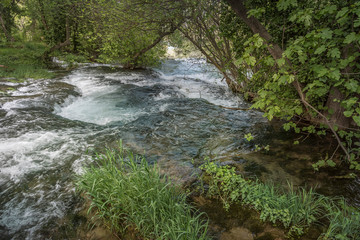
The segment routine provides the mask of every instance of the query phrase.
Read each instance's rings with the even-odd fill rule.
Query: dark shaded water
[[[242,108],[250,107],[242,99],[228,91],[217,72],[203,61],[187,60],[168,60],[157,70],[128,71],[101,65],[84,66],[59,79],[36,81],[31,80],[22,84],[1,83],[4,87],[6,84],[17,89],[0,99],[0,236],[5,239],[41,239],[48,238],[59,239],[68,238],[64,232],[56,230],[61,228],[72,229],[76,237],[77,220],[72,220],[73,227],[61,219],[66,219],[80,211],[79,198],[75,192],[73,180],[90,161],[86,149],[100,149],[106,145],[112,146],[121,138],[127,147],[138,153],[146,155],[149,161],[158,162],[164,171],[183,182],[188,181],[206,156],[240,166],[246,173],[285,184],[288,179],[298,185],[318,185],[321,191],[327,194],[343,194],[354,204],[360,205],[359,195],[359,180],[340,180],[325,174],[313,174],[311,163],[322,156],[322,151],[334,147],[330,145],[325,147],[316,138],[300,146],[292,146],[293,136],[277,131],[257,110],[235,111],[223,107]],[[255,144],[270,145],[270,152],[253,153]],[[255,136],[255,141],[248,143],[243,136],[250,132]]]

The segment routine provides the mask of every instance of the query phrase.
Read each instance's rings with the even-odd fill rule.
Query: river
[[[125,70],[114,66],[97,64],[84,65],[58,78],[47,80],[29,80],[23,83],[0,82],[15,89],[0,98],[0,239],[68,239],[67,231],[61,229],[77,228],[76,220],[70,228],[67,221],[63,221],[81,210],[81,200],[75,190],[74,181],[84,167],[91,163],[91,152],[102,149],[106,146],[114,146],[121,139],[126,147],[139,154],[144,154],[149,162],[157,162],[164,171],[179,182],[189,182],[206,156],[227,163],[242,166],[244,173],[283,183],[290,180],[296,185],[306,185],[317,186],[323,193],[331,195],[342,194],[354,205],[360,206],[359,191],[360,179],[345,179],[329,178],[327,174],[314,174],[310,164],[322,155],[323,145],[315,139],[308,140],[299,146],[292,146],[294,135],[284,133],[275,125],[269,123],[257,110],[244,110],[251,106],[240,97],[230,92],[217,71],[203,60],[187,59],[189,60],[166,60],[160,67],[146,70]],[[254,152],[255,144],[262,146],[270,144],[270,151]],[[254,141],[248,142],[244,137],[248,132],[255,136]],[[228,109],[238,108],[243,110]]]

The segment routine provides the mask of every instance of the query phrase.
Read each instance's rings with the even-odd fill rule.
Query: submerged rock
[[[252,240],[254,239],[253,235],[249,230],[249,229],[241,227],[236,227],[228,231],[221,234],[220,240]]]

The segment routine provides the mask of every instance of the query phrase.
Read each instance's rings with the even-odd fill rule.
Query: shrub
[[[278,188],[271,184],[266,184],[262,183],[258,180],[253,181],[245,179],[242,175],[236,173],[235,168],[227,166],[219,166],[212,162],[208,162],[200,167],[208,175],[210,175],[208,195],[218,197],[223,201],[226,210],[232,203],[238,203],[250,206],[260,212],[260,219],[264,221],[269,221],[274,224],[280,223],[289,230],[288,236],[300,236],[314,223],[318,222],[319,218],[329,222],[328,230],[321,235],[321,239],[340,239],[338,240],[353,239],[360,231],[360,212],[356,209],[349,207],[343,200],[337,201],[316,193],[311,189],[307,191],[303,188],[299,188],[296,192],[291,184],[289,184],[289,190]]]

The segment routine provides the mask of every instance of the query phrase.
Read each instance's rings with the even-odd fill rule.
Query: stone
[[[249,229],[241,227],[236,227],[231,229],[229,230],[231,231],[224,232],[221,234],[220,239],[221,240],[252,240],[254,239],[253,235],[249,230]]]

